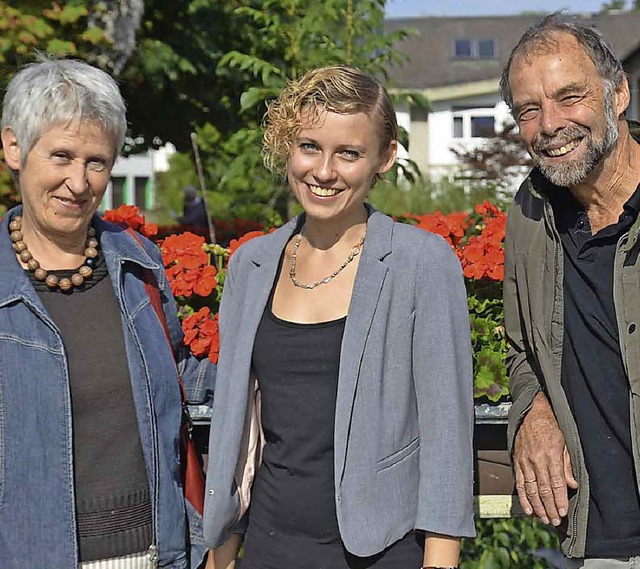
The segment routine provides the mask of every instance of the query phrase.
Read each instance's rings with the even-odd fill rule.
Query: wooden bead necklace
[[[297,255],[302,237],[302,230],[296,237],[291,256],[291,262],[289,275],[295,287],[311,290],[323,284],[326,284],[333,280],[340,272],[345,269],[347,265],[353,261],[356,256],[360,253],[367,233],[352,247],[346,260],[341,264],[339,268],[326,277],[316,282],[307,284],[300,282],[297,278],[296,271]]]
[[[70,292],[73,288],[82,286],[84,282],[92,276],[95,263],[98,256],[98,241],[94,227],[88,228],[84,254],[86,259],[81,267],[69,277],[59,278],[41,267],[38,261],[32,256],[23,240],[21,216],[14,216],[9,225],[10,237],[14,251],[19,260],[26,265],[29,271],[33,272],[34,276],[38,281],[42,281],[52,290],[57,288],[64,292]]]

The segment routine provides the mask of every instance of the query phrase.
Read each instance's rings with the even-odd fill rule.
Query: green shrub
[[[460,569],[546,569],[552,567],[546,560],[533,554],[538,550],[559,550],[559,543],[557,533],[551,526],[547,527],[535,519],[518,517],[507,519],[496,519],[478,520],[476,524],[477,538],[463,540]]]

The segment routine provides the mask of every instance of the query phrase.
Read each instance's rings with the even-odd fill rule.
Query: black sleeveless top
[[[273,291],[263,314],[255,339],[252,364],[259,381],[262,405],[262,424],[266,441],[262,464],[257,473],[252,494],[244,557],[237,567],[244,569],[347,569],[374,567],[378,569],[402,569],[422,566],[424,539],[412,532],[386,550],[372,557],[362,558],[349,554],[343,546],[338,527],[335,500],[334,469],[334,424],[341,346],[346,318],[314,324],[300,324],[281,320],[272,313]]]

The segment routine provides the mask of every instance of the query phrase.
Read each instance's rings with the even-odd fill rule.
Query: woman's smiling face
[[[305,211],[308,217],[319,220],[343,220],[348,222],[361,216],[362,206],[377,174],[383,174],[391,168],[395,160],[397,144],[394,140],[388,148],[381,149],[377,126],[366,113],[345,114],[323,111],[311,125],[302,127],[297,133],[287,164],[287,176],[290,189]]]

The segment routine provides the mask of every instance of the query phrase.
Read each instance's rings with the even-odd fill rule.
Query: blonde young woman
[[[461,537],[474,535],[472,508],[472,390],[469,328],[463,279],[458,261],[442,238],[408,225],[396,223],[364,202],[376,179],[394,166],[397,148],[397,123],[389,95],[377,81],[351,66],[317,68],[291,84],[269,108],[264,139],[266,162],[272,169],[285,171],[290,189],[305,212],[272,234],[249,242],[234,255],[228,273],[221,310],[221,352],[212,426],[205,520],[206,541],[215,551],[217,569],[233,566],[239,537],[234,532],[241,517],[247,525],[241,569],[309,569],[457,567]]]

